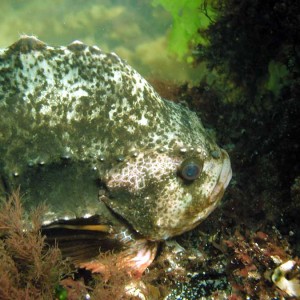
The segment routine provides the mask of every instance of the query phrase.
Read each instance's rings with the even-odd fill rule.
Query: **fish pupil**
[[[200,165],[197,161],[191,160],[187,160],[183,162],[181,166],[180,174],[182,178],[188,181],[193,181],[198,178],[200,174],[202,169],[201,164]]]
[[[198,168],[198,166],[194,165],[189,165],[188,167],[187,165],[185,172],[186,170],[186,176],[191,177],[193,177],[197,175],[199,171]]]

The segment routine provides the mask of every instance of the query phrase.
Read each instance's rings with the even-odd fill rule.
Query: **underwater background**
[[[2,21],[1,28],[0,47],[4,48],[11,44],[22,34],[33,35],[53,46],[67,45],[75,40],[79,40],[89,45],[98,45],[103,51],[115,52],[141,73],[145,76],[151,76],[158,78],[183,81],[188,78],[192,78],[196,71],[182,62],[174,63],[174,59],[167,49],[167,35],[172,25],[172,16],[161,7],[153,6],[151,1],[110,0],[91,0],[87,1],[75,0],[17,1],[0,1],[0,14]]]
[[[219,208],[194,230],[175,239],[181,247],[168,243],[161,246],[159,255],[143,278],[143,297],[138,295],[128,299],[294,299],[300,298],[299,278],[300,225],[300,126],[299,122],[300,104],[300,44],[300,2],[291,0],[253,1],[249,0],[235,1],[142,0],[106,1],[37,0],[33,1],[0,1],[0,47],[4,48],[12,44],[23,34],[33,35],[50,45],[66,45],[77,39],[89,45],[97,45],[105,51],[113,51],[123,58],[149,81],[163,97],[182,103],[197,112],[205,126],[229,154],[232,162],[233,178]],[[122,273],[106,285],[101,278],[88,278],[87,274],[65,275],[71,273],[55,251],[42,257],[37,229],[29,240],[36,242],[38,264],[45,273],[54,274],[51,280],[45,274],[38,279],[26,277],[29,273],[17,274],[18,280],[5,281],[13,271],[12,265],[13,255],[6,253],[5,245],[1,244],[1,264],[0,299],[10,299],[11,295],[21,295],[27,280],[37,280],[36,288],[53,294],[53,299],[85,299],[89,293],[93,299],[127,299],[120,291],[120,286],[128,284]],[[4,217],[10,210],[12,219],[20,220],[21,215],[12,208],[5,207],[0,215],[0,228]],[[287,275],[279,268],[287,262],[293,262]],[[115,258],[111,257],[106,263],[113,268]],[[290,288],[294,283],[295,291],[291,292]]]

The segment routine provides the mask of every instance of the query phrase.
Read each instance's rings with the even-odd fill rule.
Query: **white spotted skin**
[[[206,157],[202,159],[204,162],[202,173],[199,178],[190,184],[186,184],[178,175],[176,171],[180,168],[183,158],[175,155],[171,157],[164,153],[142,153],[137,157],[128,159],[128,160],[107,171],[104,178],[110,192],[111,198],[108,197],[103,200],[115,211],[125,217],[134,228],[151,240],[164,239],[180,234],[193,228],[209,215],[217,206],[231,177],[231,171],[227,153],[222,149],[222,157],[219,161],[215,159]],[[192,156],[202,157],[200,154],[193,153]],[[223,178],[220,177],[221,171],[225,172]],[[213,191],[216,191],[214,197],[211,197]],[[220,164],[222,160],[226,163]],[[220,189],[215,188],[219,185]]]
[[[0,173],[4,190],[9,191],[21,185],[29,208],[44,200],[50,205],[52,219],[80,216],[99,213],[105,205],[123,218],[145,237],[152,240],[162,240],[193,228],[215,208],[231,178],[230,162],[227,153],[219,148],[206,132],[196,114],[182,106],[161,98],[144,78],[115,54],[102,52],[97,46],[89,47],[77,41],[66,47],[51,47],[33,37],[23,36],[14,45],[0,51]],[[204,166],[197,180],[187,184],[178,174],[182,163],[188,158],[196,158]],[[98,199],[98,192],[104,194]]]

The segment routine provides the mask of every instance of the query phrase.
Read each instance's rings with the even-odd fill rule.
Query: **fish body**
[[[44,218],[45,224],[61,219],[71,219],[99,214],[106,215],[116,214],[137,233],[149,240],[158,241],[180,234],[195,227],[213,211],[219,202],[231,178],[231,169],[228,154],[215,143],[206,131],[195,113],[182,106],[161,98],[143,77],[114,53],[105,53],[96,46],[88,46],[76,41],[65,47],[51,47],[32,36],[22,36],[17,42],[5,49],[0,49],[0,171],[2,191],[6,193],[20,187],[27,210],[43,201],[48,205],[49,211]]]

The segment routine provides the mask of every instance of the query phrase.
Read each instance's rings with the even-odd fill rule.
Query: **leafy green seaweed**
[[[161,5],[167,11],[172,15],[173,21],[173,25],[169,37],[169,50],[177,55],[178,59],[181,60],[189,53],[191,47],[198,44],[205,45],[209,42],[208,41],[205,36],[201,34],[201,31],[206,30],[213,21],[217,14],[215,9],[213,8],[212,1],[200,0],[196,1],[184,0],[180,1],[176,0],[153,0],[152,3],[155,6]],[[191,56],[186,59],[191,62]]]
[[[276,97],[278,97],[280,93],[282,88],[287,85],[290,81],[287,78],[289,74],[289,72],[286,65],[282,64],[282,63],[272,60],[269,62],[268,69],[268,74],[269,72],[268,80],[266,84],[266,89],[272,92],[275,96]]]

